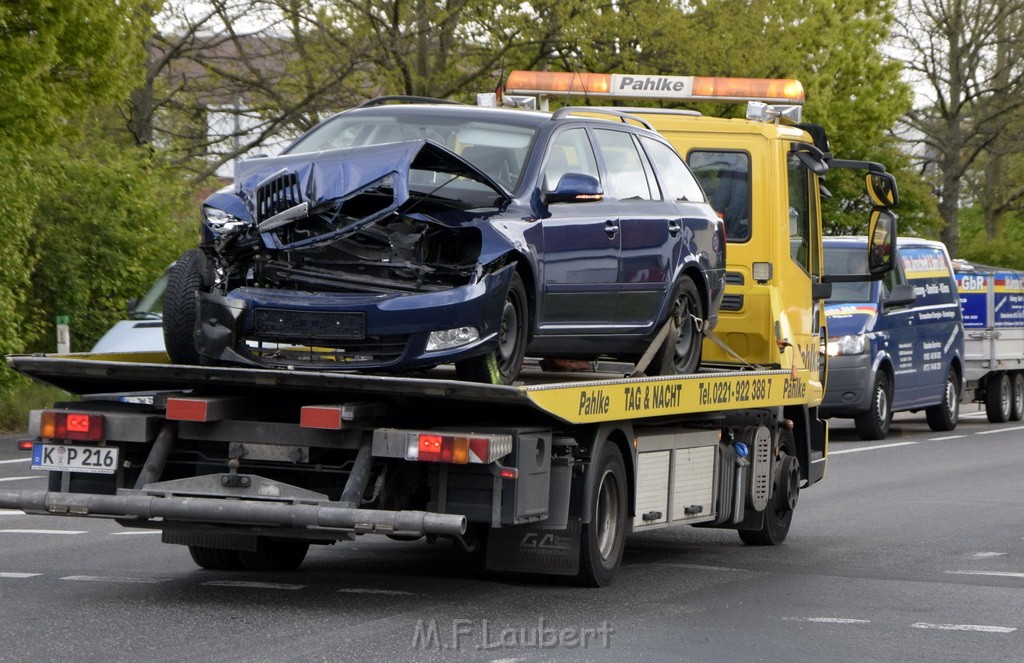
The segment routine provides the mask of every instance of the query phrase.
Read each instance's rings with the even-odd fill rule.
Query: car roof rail
[[[363,108],[384,105],[390,102],[398,102],[411,104],[422,103],[437,104],[460,105],[465,105],[460,102],[435,98],[427,97],[404,95],[394,95],[377,97],[358,104],[355,108]]]
[[[607,107],[577,106],[567,106],[556,110],[552,116],[552,119],[561,119],[573,113],[580,112],[603,114],[609,115],[617,118],[624,123],[632,121],[649,130],[654,131],[654,127],[645,120],[625,111]]]
[[[634,112],[641,112],[647,114],[676,115],[698,117],[702,115],[699,111],[690,109],[668,108],[636,108]]]

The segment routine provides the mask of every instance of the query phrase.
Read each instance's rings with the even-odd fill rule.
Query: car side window
[[[667,145],[648,137],[641,137],[641,142],[656,165],[662,178],[661,185],[669,199],[678,201],[705,202],[704,193],[696,179],[678,153]]]
[[[558,134],[552,142],[543,174],[543,188],[547,191],[554,191],[563,174],[570,173],[575,173],[588,175],[600,180],[599,172],[596,159],[592,145],[585,129],[581,127],[567,129]]]
[[[751,162],[749,154],[737,151],[715,150],[693,150],[687,156],[687,161],[694,175],[709,197],[711,205],[725,222],[727,240],[731,242],[748,242],[752,236],[751,211]]]
[[[656,195],[660,197],[660,192],[653,192],[644,167],[642,158],[630,132],[596,129],[594,133],[598,147],[605,165],[607,177],[605,184],[605,195],[621,200],[652,200]]]

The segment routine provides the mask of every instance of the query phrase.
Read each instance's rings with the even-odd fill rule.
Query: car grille
[[[269,178],[258,186],[255,193],[255,219],[257,224],[297,205],[303,201],[296,173],[284,171]]]

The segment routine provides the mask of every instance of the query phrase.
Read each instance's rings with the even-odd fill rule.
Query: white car
[[[92,348],[91,353],[124,353],[147,352],[165,352],[162,318],[163,300],[169,274],[169,267],[157,280],[141,299],[129,302],[128,319],[117,322],[97,342]]]

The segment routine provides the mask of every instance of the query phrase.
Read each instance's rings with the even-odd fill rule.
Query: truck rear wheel
[[[1011,383],[1008,375],[1004,372],[994,372],[987,377],[985,388],[985,397],[987,420],[992,423],[1003,423],[1009,420],[1012,408],[1011,389]]]
[[[185,252],[171,268],[164,296],[163,309],[163,332],[166,351],[171,362],[175,364],[200,365],[200,356],[196,347],[194,331],[197,312],[196,292],[203,286],[201,266],[207,258],[199,248],[193,248]]]
[[[602,587],[610,584],[618,570],[623,552],[628,515],[627,502],[628,487],[623,459],[619,450],[613,442],[606,440],[600,456],[592,466],[594,483],[591,495],[591,522],[583,525],[580,556],[580,568],[573,584],[590,587]]]
[[[871,396],[869,411],[857,415],[854,419],[856,431],[861,440],[880,440],[886,437],[892,418],[891,402],[892,390],[888,376],[884,371],[879,371],[876,376]]]
[[[791,526],[793,514],[799,498],[800,466],[797,457],[789,455],[784,449],[776,463],[777,468],[773,474],[773,491],[772,496],[765,510],[762,526],[759,530],[737,530],[742,543],[750,545],[778,545],[784,542]],[[790,437],[792,441],[792,434],[784,430]]]
[[[309,543],[304,541],[264,538],[258,538],[256,551],[237,551],[243,569],[250,571],[272,572],[277,571],[292,571],[298,569],[304,560],[309,548]]]
[[[931,431],[950,431],[956,428],[958,422],[960,401],[959,394],[959,376],[951,367],[946,378],[942,403],[926,408],[926,418]]]
[[[1014,371],[1011,375],[1011,397],[1012,401],[1011,406],[1010,420],[1015,421],[1021,421],[1024,417],[1024,373]]]
[[[233,571],[242,569],[242,563],[239,557],[238,551],[194,545],[188,546],[189,552],[194,562],[201,568],[209,570],[226,570]]]

